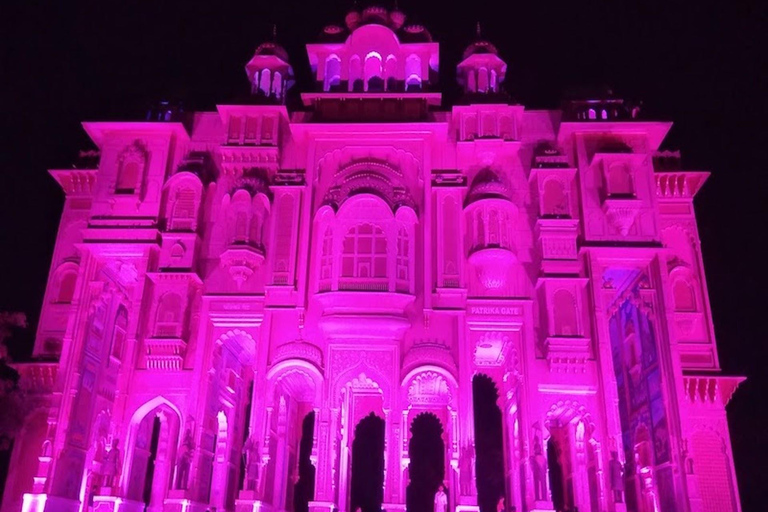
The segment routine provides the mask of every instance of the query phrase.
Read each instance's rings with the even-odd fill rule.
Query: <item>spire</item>
[[[275,42],[276,44],[277,36],[277,28],[276,24],[273,24],[272,27],[272,36],[273,42]]]
[[[476,26],[476,35],[479,40],[481,37],[481,25],[479,21],[477,21]]]

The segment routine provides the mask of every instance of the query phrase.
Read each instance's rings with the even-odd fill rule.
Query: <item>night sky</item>
[[[455,95],[454,69],[461,51],[473,38],[476,20],[482,23],[483,35],[495,43],[509,65],[507,90],[528,108],[556,108],[564,91],[575,86],[611,86],[618,95],[644,100],[644,115],[676,123],[663,147],[682,151],[684,169],[712,171],[711,178],[697,197],[696,208],[723,372],[749,376],[728,407],[744,511],[765,511],[768,494],[764,479],[768,441],[768,351],[765,347],[765,256],[768,182],[768,142],[765,129],[768,58],[764,4],[759,2],[693,1],[642,2],[586,1],[570,2],[473,0],[460,9],[449,8],[450,2],[434,0],[399,0],[410,21],[424,24],[441,45],[441,77],[447,102]],[[298,1],[180,2],[162,1],[36,2],[8,0],[0,12],[2,135],[0,198],[0,309],[26,312],[32,327],[13,338],[12,351],[17,360],[30,352],[64,196],[46,169],[71,167],[79,150],[92,148],[79,123],[84,120],[139,120],[152,100],[181,99],[188,109],[209,109],[248,93],[244,66],[259,43],[271,37],[271,24],[276,23],[278,41],[289,51],[298,81],[294,94],[309,84],[309,69],[303,45],[314,41],[325,23],[341,23],[351,1]]]

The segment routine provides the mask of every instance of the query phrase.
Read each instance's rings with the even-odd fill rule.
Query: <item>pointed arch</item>
[[[172,338],[179,337],[181,333],[182,319],[184,304],[181,295],[175,292],[167,292],[159,297],[156,313],[154,336],[160,338]]]
[[[326,58],[324,74],[324,90],[327,92],[333,92],[339,87],[341,80],[341,60],[336,54],[331,54]]]
[[[579,333],[579,328],[576,299],[571,291],[566,289],[558,289],[553,296],[554,335],[559,336],[577,336]]]

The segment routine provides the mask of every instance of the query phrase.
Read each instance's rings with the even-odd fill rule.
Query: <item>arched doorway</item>
[[[473,401],[475,434],[476,470],[478,502],[481,512],[494,512],[499,499],[505,495],[503,433],[501,412],[497,404],[499,396],[496,386],[491,378],[486,375],[478,374],[473,379]]]
[[[445,478],[445,446],[442,438],[443,428],[439,418],[431,413],[420,413],[413,421],[411,425],[411,437],[408,447],[410,462],[408,471],[410,480],[406,490],[406,507],[409,512],[429,512],[433,510],[433,502],[435,493]]]
[[[563,510],[566,503],[566,494],[565,483],[563,477],[564,472],[561,462],[561,456],[562,450],[557,441],[552,436],[547,442],[547,464],[549,472],[549,483],[553,505],[556,510]]]
[[[315,468],[310,459],[312,449],[314,433],[315,413],[313,410],[305,416],[302,423],[301,433],[301,437],[299,445],[298,481],[294,489],[294,512],[309,512],[309,503],[314,497]]]
[[[380,512],[383,501],[384,467],[384,443],[385,421],[371,412],[359,422],[355,428],[352,450],[350,511],[355,512],[359,508],[364,512]]]

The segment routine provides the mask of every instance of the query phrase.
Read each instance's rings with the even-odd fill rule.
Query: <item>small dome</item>
[[[431,42],[432,38],[430,33],[424,26],[416,24],[412,24],[410,25],[406,25],[400,32],[401,36],[400,37],[401,42],[411,43],[420,42]]]
[[[376,24],[387,25],[389,20],[389,14],[386,8],[376,6],[372,6],[365,8],[362,14],[362,19],[363,23],[370,24]]]
[[[478,173],[472,183],[468,196],[470,200],[474,200],[484,197],[496,197],[509,198],[509,189],[499,176],[489,169],[484,169]]]
[[[333,24],[325,26],[320,36],[321,42],[343,42],[346,37],[346,30],[342,27],[338,25]]]
[[[478,40],[469,45],[465,50],[462,57],[462,60],[465,60],[471,56],[477,54],[489,54],[498,55],[498,51],[496,47],[491,43],[487,41],[483,40]]]
[[[394,30],[398,30],[403,26],[405,22],[406,16],[402,11],[395,9],[389,13],[391,25]]]
[[[334,35],[343,32],[343,28],[338,25],[335,25],[331,24],[333,25],[328,25],[324,27],[323,31],[325,34]]]
[[[288,52],[281,46],[273,42],[265,42],[258,46],[253,56],[275,56],[287,63],[289,62]]]
[[[357,10],[352,10],[347,13],[345,19],[345,23],[347,28],[351,31],[355,30],[360,24],[361,19],[361,15]]]

